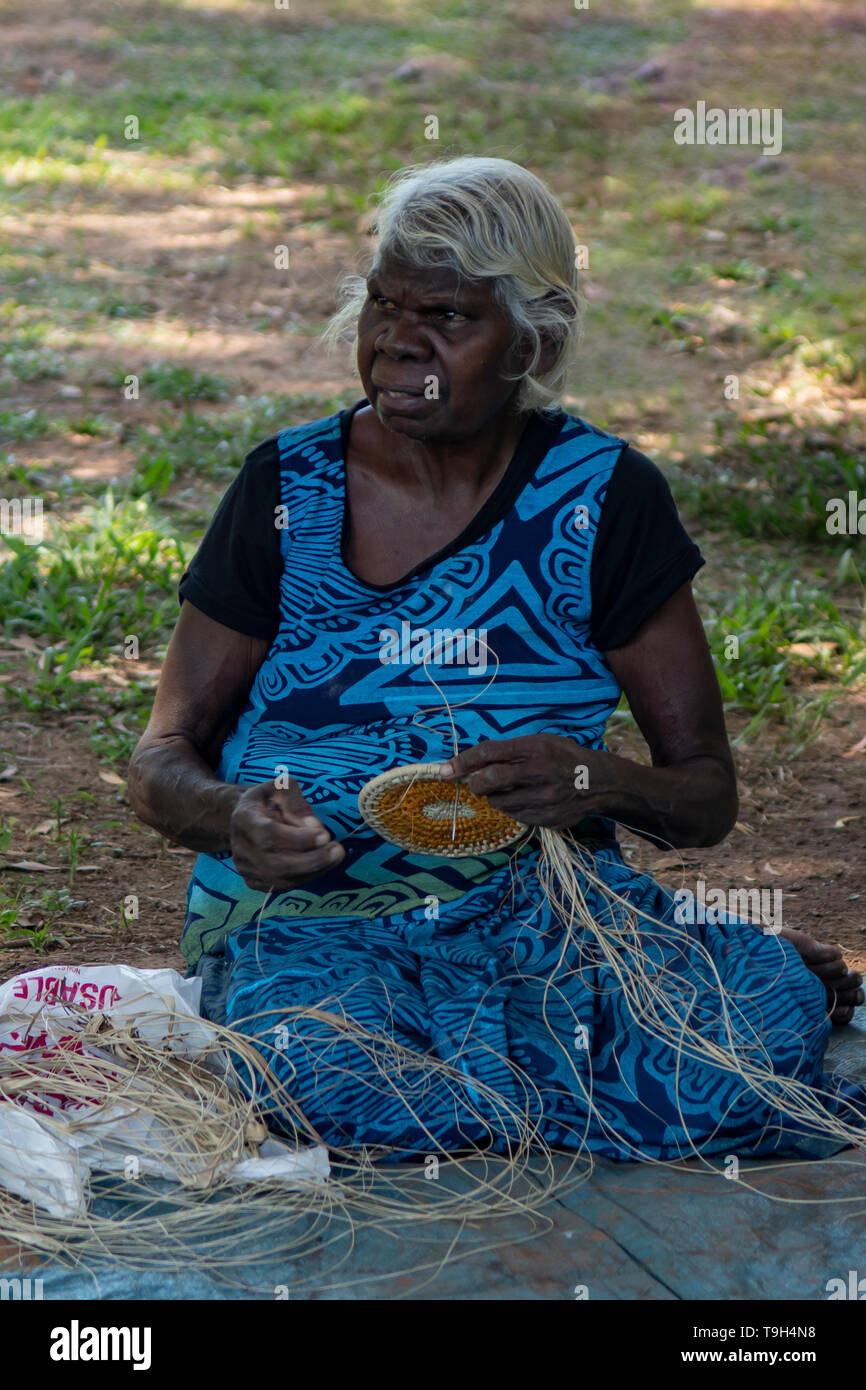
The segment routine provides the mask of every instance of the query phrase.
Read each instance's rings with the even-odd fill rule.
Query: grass
[[[794,743],[801,748],[817,727],[815,716],[823,714],[832,700],[854,685],[866,672],[866,630],[861,593],[830,578],[822,583],[802,576],[802,567],[777,557],[762,565],[760,575],[744,573],[726,590],[698,587],[700,605],[726,708],[751,716],[737,741],[747,741],[770,721],[784,722]]]
[[[112,760],[128,757],[138,735],[126,720],[145,721],[154,691],[153,674],[136,676],[136,662],[123,657],[128,637],[136,637],[142,665],[160,661],[177,613],[176,587],[189,553],[184,542],[153,509],[150,499],[119,496],[109,488],[101,498],[67,519],[54,519],[51,538],[34,548],[13,537],[4,538],[13,555],[0,568],[0,606],[6,636],[28,634],[43,645],[40,658],[30,657],[30,681],[3,687],[8,704],[42,715],[77,710],[91,711],[96,715],[90,736],[94,750]]]
[[[38,894],[26,883],[12,893],[0,886],[0,947],[21,946],[40,953],[48,946],[56,935],[58,926],[74,911],[85,904],[84,900],[74,898],[69,888],[47,889]],[[20,920],[22,916],[39,919],[32,925],[23,925]]]
[[[20,345],[13,345],[0,356],[0,370],[4,376],[12,377],[22,382],[32,382],[61,377],[66,372],[66,366],[61,355],[45,347],[31,347]]]
[[[31,547],[11,536],[4,539],[15,554],[0,569],[0,605],[6,634],[25,632],[53,639],[53,652],[86,640],[102,655],[120,652],[125,634],[136,633],[142,650],[166,628],[172,574],[184,565],[183,543],[152,510],[144,498],[116,497],[110,487],[101,498],[68,519],[55,520],[55,534],[38,547]]]
[[[157,362],[149,365],[141,374],[141,384],[145,392],[157,401],[189,401],[193,400],[214,401],[224,400],[228,392],[229,383],[226,378],[203,372],[198,372],[183,364]],[[116,384],[123,385],[122,377]]]
[[[789,427],[780,429],[779,422],[732,422],[716,417],[716,446],[708,457],[689,459],[686,465],[669,469],[677,504],[704,525],[725,525],[738,536],[782,542],[809,541],[839,557],[850,544],[850,539],[833,536],[827,530],[828,500],[866,489],[866,447],[841,431],[816,433]]]
[[[863,588],[858,575],[835,574],[822,577],[813,571],[805,578],[802,570],[809,564],[805,551],[795,564],[780,556],[768,556],[752,549],[729,566],[724,587],[699,575],[694,591],[709,643],[726,713],[747,717],[733,744],[747,744],[771,728],[792,759],[818,736],[823,718],[854,688],[862,689],[866,670],[866,621],[863,604]],[[635,726],[624,695],[615,714],[617,724]]]
[[[131,488],[136,495],[145,496],[152,492],[162,497],[170,486],[189,473],[225,483],[235,476],[247,453],[266,438],[289,426],[329,414],[358,398],[358,390],[350,390],[339,397],[298,395],[264,395],[252,398],[236,397],[233,408],[218,414],[199,413],[187,408],[179,415],[163,412],[155,424],[140,429],[137,436],[136,455],[136,475]]]
[[[84,905],[83,900],[73,898],[72,893],[76,869],[84,836],[78,830],[69,830],[63,838],[58,822],[57,837],[62,843],[58,846],[69,868],[69,887],[50,888],[37,892],[28,879],[11,891],[0,881],[0,947],[17,944],[41,952],[56,932],[57,925],[77,908]],[[7,818],[0,817],[0,855],[9,855],[11,843],[19,818],[11,816]],[[21,917],[27,917],[28,923],[21,923]],[[36,922],[28,922],[35,917]]]
[[[23,412],[13,411],[0,411],[0,442],[21,442],[32,439],[48,437],[54,430],[53,424],[41,409],[35,408]]]
[[[73,77],[0,103],[0,208],[8,229],[0,237],[0,449],[0,477],[7,491],[30,494],[32,465],[49,478],[50,537],[37,549],[9,541],[0,570],[0,617],[7,637],[28,633],[44,648],[25,681],[4,684],[4,701],[47,717],[55,710],[93,710],[92,745],[107,760],[127,757],[152,699],[153,677],[122,657],[123,638],[136,635],[147,667],[157,667],[177,613],[176,583],[216,505],[250,448],[282,427],[335,410],[359,393],[238,396],[233,380],[162,346],[159,331],[175,321],[177,276],[203,292],[182,301],[193,356],[199,329],[211,331],[209,290],[283,237],[301,239],[313,259],[331,243],[358,248],[358,221],[392,170],[410,162],[474,151],[515,158],[551,181],[590,255],[587,349],[575,384],[581,415],[617,431],[616,410],[630,409],[629,429],[653,422],[647,450],[666,467],[678,504],[717,564],[698,588],[727,706],[748,715],[748,738],[776,717],[807,738],[831,691],[846,692],[862,680],[862,559],[854,539],[826,533],[827,500],[866,489],[864,440],[849,424],[822,421],[815,404],[866,396],[859,267],[866,258],[866,235],[854,190],[863,179],[860,39],[792,9],[781,31],[760,10],[719,39],[713,8],[678,0],[614,0],[585,10],[447,0],[431,16],[420,0],[340,0],[286,13],[246,0],[207,11],[181,0],[103,8],[84,0],[80,12],[99,21],[68,58]],[[786,113],[784,157],[771,177],[755,171],[753,149],[693,150],[672,142],[672,106],[693,89],[711,105],[782,105]],[[48,440],[64,460],[82,442],[108,446],[114,437],[130,448],[132,475],[111,487],[62,475],[31,444]],[[219,185],[262,195],[175,265],[174,210],[211,214]],[[151,247],[108,234],[120,217],[133,229],[138,207],[166,212]],[[651,58],[680,72],[677,97],[634,75]],[[121,427],[114,411],[129,375],[138,374],[140,418]],[[249,305],[260,292],[242,290],[234,307],[247,332],[268,333],[273,323]],[[95,252],[79,216],[81,199],[104,235]],[[724,403],[721,383],[730,372],[742,382],[738,405]],[[60,383],[83,393],[64,413],[56,402]],[[424,119],[438,116],[440,140],[424,140]],[[100,80],[77,78],[75,52]],[[289,213],[267,191],[293,192]],[[738,636],[739,656],[725,658],[725,638]],[[310,328],[289,315],[283,333]]]

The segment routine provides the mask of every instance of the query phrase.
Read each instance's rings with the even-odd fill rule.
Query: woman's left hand
[[[572,739],[550,734],[537,734],[502,740],[486,740],[440,765],[444,777],[466,778],[470,791],[487,798],[493,808],[529,825],[563,828],[572,825],[586,816],[604,813],[605,791],[611,792],[614,757],[609,753],[584,747]]]

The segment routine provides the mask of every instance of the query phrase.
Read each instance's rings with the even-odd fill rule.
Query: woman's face
[[[383,252],[368,276],[368,297],[358,321],[358,365],[365,393],[383,426],[414,438],[462,439],[481,433],[516,392],[518,383],[503,379],[503,373],[519,369],[512,322],[493,298],[492,282],[469,283],[448,267],[416,267]]]

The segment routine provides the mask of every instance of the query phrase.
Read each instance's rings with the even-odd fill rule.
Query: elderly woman
[[[718,1025],[720,996],[736,1001],[735,1028],[770,1056],[775,1073],[818,1084],[829,1021],[845,1022],[864,995],[838,952],[791,931],[784,940],[744,921],[677,925],[673,895],[625,864],[614,833],[617,820],[661,845],[714,845],[732,829],[738,800],[716,677],[689,583],[704,560],[681,526],[661,471],[636,450],[557,405],[579,330],[574,238],[565,214],[542,181],[506,159],[462,158],[405,171],[391,182],[379,211],[376,261],[332,326],[353,329],[364,398],[336,414],[282,431],[253,450],[225,496],[180,588],[182,606],[147,729],[130,761],[129,796],[140,819],[197,853],[182,946],[209,1015],[251,1035],[325,1143],[407,1153],[514,1142],[517,1115],[547,1142],[587,1147],[614,1158],[671,1158],[690,1151],[764,1153],[780,1144],[772,1106],[738,1077],[678,1051],[634,1017],[611,965],[569,939],[538,881],[538,841],[458,859],[413,853],[384,840],[358,816],[358,792],[376,774],[409,763],[437,763],[497,809],[530,826],[572,828],[605,884],[653,924],[660,959],[709,1006],[702,1027]],[[652,767],[606,752],[603,732],[623,690],[650,749]],[[396,1062],[394,1044],[449,1064],[437,1074]],[[437,632],[463,633],[462,660],[443,661]],[[455,757],[451,723],[428,675],[451,705],[460,751]],[[589,911],[604,914],[603,894],[586,884]]]

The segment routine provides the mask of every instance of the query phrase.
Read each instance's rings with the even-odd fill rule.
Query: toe
[[[828,962],[841,960],[842,956],[842,949],[837,945],[817,943],[816,942],[808,954],[808,959],[818,962]]]
[[[842,952],[840,945],[818,942],[807,934],[798,930],[792,930],[787,937],[796,948],[804,961],[813,967],[825,965],[831,962],[841,960]]]
[[[847,980],[849,972],[843,960],[839,958],[823,964],[814,963],[804,958],[804,962],[825,984],[836,984]]]
[[[857,972],[849,972],[849,983],[847,987],[838,987],[828,988],[828,1002],[831,1022],[835,1025],[840,1026],[847,1024],[853,1019],[855,1008],[863,1003],[866,996],[861,986],[862,978]]]
[[[853,1008],[848,1007],[840,1007],[832,1011],[830,1015],[831,1023],[835,1026],[844,1026],[850,1023],[853,1017]]]

